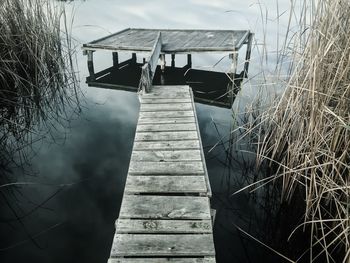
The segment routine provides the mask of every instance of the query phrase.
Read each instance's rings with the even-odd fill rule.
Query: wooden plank
[[[202,258],[110,258],[107,263],[165,263],[169,262],[176,263],[215,263],[215,257],[206,257]]]
[[[254,35],[253,33],[249,33],[248,38],[248,40],[246,54],[244,66],[244,78],[247,78],[248,76],[248,72],[250,60],[252,44],[253,39]]]
[[[150,112],[157,111],[185,111],[192,110],[192,104],[190,103],[173,103],[171,104],[141,104],[140,110],[141,112],[152,111]]]
[[[158,62],[158,60],[161,50],[162,45],[161,32],[159,32],[155,41],[151,52],[146,64],[142,66],[141,72],[141,76],[139,84],[139,90],[141,90],[145,93],[149,93],[155,73]]]
[[[190,97],[180,98],[148,98],[142,97],[141,99],[143,104],[155,104],[172,103],[190,103],[191,101]],[[171,97],[171,96],[172,95],[168,96]]]
[[[182,141],[161,141],[157,142],[151,141],[150,142],[144,141],[136,141],[135,140],[133,149],[134,151],[141,150],[185,150],[196,149],[200,149],[200,145],[198,140],[186,140]]]
[[[183,85],[170,85],[166,86],[152,86],[152,93],[150,93],[144,94],[143,99],[191,99],[190,97],[189,86]]]
[[[139,118],[138,123],[139,124],[149,124],[153,123],[156,124],[175,123],[194,123],[195,121],[196,120],[192,117],[188,117],[170,118],[158,118],[156,117],[152,118],[148,118],[142,117],[144,118]]]
[[[127,179],[125,189],[125,193],[205,193],[207,190],[206,184],[204,176],[128,176]]]
[[[202,52],[219,52],[232,51],[233,49],[238,50],[244,42],[249,31],[238,30],[232,31],[204,30],[177,30],[173,31],[160,29],[156,29],[148,30],[148,34],[144,34],[144,29],[132,29],[126,34],[122,34],[109,38],[109,36],[103,41],[97,42],[93,44],[84,44],[83,50],[91,49],[93,50],[97,49],[122,50],[145,51],[150,51],[152,48],[152,40],[156,39],[156,34],[161,31],[164,44],[162,48],[162,53],[170,54]],[[230,35],[232,40],[215,43],[212,39],[221,38],[221,34]],[[208,39],[208,34],[214,36]],[[210,39],[210,41],[205,41]]]
[[[198,123],[198,121],[196,123],[198,135],[199,140],[200,144],[200,148],[202,159],[202,161],[205,173],[204,173],[207,185],[207,196],[210,197],[212,196],[211,186],[210,183],[207,169],[205,157],[203,149],[203,145],[202,143],[200,131]],[[193,100],[193,111],[196,119],[198,120],[197,118],[196,108]],[[191,91],[191,97],[193,98],[194,95],[193,94],[192,89]]]
[[[121,219],[116,220],[116,233],[119,234],[126,233],[133,234],[131,233],[146,234],[154,233],[157,234],[163,233],[176,234],[193,234],[198,233],[203,234],[208,233],[206,234],[212,233],[212,227],[211,220],[147,220],[139,220]]]
[[[156,162],[183,161],[201,161],[201,157],[200,150],[185,150],[177,151],[179,150],[171,151],[162,151],[156,150],[154,151],[133,151],[131,158],[131,161],[152,161]]]
[[[174,91],[170,94],[166,92],[155,92],[144,94],[143,94],[142,98],[151,99],[167,99],[172,98],[174,99],[179,98],[177,99],[185,98],[190,98],[190,95],[187,93],[189,92],[175,91]]]
[[[191,123],[179,124],[175,123],[177,124],[141,124],[137,125],[137,127],[136,131],[139,132],[153,132],[172,131],[196,131],[196,127],[195,123]]]
[[[140,235],[132,234],[117,234],[114,238],[111,254],[112,257],[121,256],[211,256],[215,255],[212,234],[206,234],[170,235],[138,234]]]
[[[91,42],[87,44],[84,44],[83,47],[87,46],[88,45],[93,44],[106,40],[106,39],[114,37],[123,33],[130,30],[130,28],[125,28],[127,29],[124,29],[115,33],[112,34],[98,39]]]
[[[194,115],[193,109],[188,111],[156,111],[150,112],[152,111],[146,112],[140,112],[139,117],[139,119],[146,118],[155,118],[153,117],[162,118],[172,118],[189,117],[193,117]]]
[[[151,132],[137,132],[135,137],[135,141],[159,141],[180,140],[193,140],[198,139],[198,135],[196,130],[192,130],[194,131],[171,131]]]
[[[165,85],[167,86],[161,85],[153,85],[152,88],[152,93],[160,92],[164,92],[175,91],[189,92],[189,86],[187,85]]]
[[[209,204],[209,200],[207,197],[187,196],[177,196],[133,195],[124,195],[120,211],[119,218],[126,219],[181,219],[211,219]]]
[[[164,175],[175,174],[179,175],[184,174],[204,174],[203,163],[199,161],[187,162],[144,162],[138,161],[136,162],[131,162],[129,168],[129,175],[151,174],[154,175]]]

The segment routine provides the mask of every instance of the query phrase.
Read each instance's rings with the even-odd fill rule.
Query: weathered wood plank
[[[144,93],[142,97],[146,99],[170,99],[168,98],[177,99],[186,99],[190,98],[190,96],[188,92],[185,92],[180,91],[176,92],[172,92],[171,95],[169,93],[165,92],[154,92],[145,94]]]
[[[158,33],[161,32],[164,45],[163,44],[162,51],[164,53],[174,54],[184,52],[190,53],[202,51],[214,52],[219,51],[231,51],[234,49],[239,49],[246,38],[245,36],[249,33],[249,31],[239,30],[178,30],[150,29],[129,29],[119,34],[114,34],[87,44],[84,44],[84,49],[96,49],[103,48],[111,50],[121,50],[148,51],[152,49],[152,44]],[[221,39],[221,35],[232,36],[230,40],[221,42],[212,40]]]
[[[170,196],[128,195],[124,195],[120,211],[119,218],[126,219],[176,219],[210,219],[209,199],[207,197],[185,196]]]
[[[156,104],[173,103],[190,103],[191,101],[190,97],[178,98],[171,98],[171,96],[170,94],[169,98],[143,98],[141,99],[143,104]]]
[[[115,235],[111,253],[111,257],[124,256],[211,256],[215,255],[213,243],[213,239],[211,234],[204,234],[196,235],[198,234],[178,235],[152,235],[142,234],[138,235],[130,234],[118,234]]]
[[[176,91],[189,92],[189,86],[185,85],[169,85],[165,86],[161,85],[153,85],[152,88],[152,93],[163,92],[165,92],[169,94],[172,91]]]
[[[162,43],[161,32],[158,32],[158,34],[156,38],[148,59],[147,58],[147,63],[143,66],[141,72],[141,76],[139,84],[139,90],[141,90],[145,93],[149,93],[152,83],[153,77],[154,77],[158,61],[162,46]],[[137,39],[140,41],[140,38]]]
[[[177,234],[192,234],[199,233],[203,234],[208,233],[206,234],[212,233],[212,227],[211,220],[148,220],[143,220],[117,219],[116,224],[116,233],[119,234],[127,233],[132,234],[132,233],[143,234],[148,234],[153,233],[158,234],[162,233]]]
[[[151,132],[137,132],[135,137],[135,141],[159,141],[180,140],[193,140],[198,139],[198,135],[196,130],[192,131],[171,131]]]
[[[143,162],[137,161],[139,162],[130,162],[129,171],[129,175],[137,174],[138,175],[142,174],[163,175],[175,174],[179,175],[184,174],[204,174],[203,164],[199,161],[195,162],[196,161],[190,162]]]
[[[150,112],[152,111],[146,112],[140,112],[139,118],[141,119],[144,118],[151,118],[155,117],[160,118],[172,118],[189,117],[193,117],[194,115],[194,114],[193,110],[190,110],[186,111],[156,111]]]
[[[128,176],[127,179],[125,189],[125,193],[205,193],[207,190],[206,184],[204,176]]]
[[[143,161],[164,162],[187,161],[201,161],[201,155],[200,150],[185,150],[165,151],[156,150],[152,151],[133,151],[131,158],[131,161],[135,162],[136,161]]]
[[[176,263],[215,263],[215,257],[206,257],[202,258],[110,258],[107,263],[165,263],[169,262]]]
[[[186,123],[184,124],[139,124],[136,131],[139,132],[153,132],[172,131],[196,131],[196,127],[195,123]]]
[[[161,97],[148,98],[141,100],[141,110],[123,199],[118,220],[116,224],[116,233],[111,252],[111,257],[118,262],[166,262],[176,260],[172,262],[215,262],[215,254],[212,236],[212,227],[209,200],[207,196],[185,196],[181,194],[206,194],[208,189],[202,155],[200,141],[191,92],[187,85],[176,90],[172,87],[155,87],[152,92],[143,96],[143,98],[150,94],[157,93]],[[176,257],[171,260],[165,257]]]
[[[142,117],[144,118],[139,118],[138,123],[139,124],[156,124],[175,123],[194,123],[195,121],[194,117],[188,117],[170,118],[158,118],[156,117],[152,118],[148,118]]]
[[[192,110],[192,104],[190,103],[174,103],[170,104],[141,104],[140,110],[141,112],[145,112],[164,111],[188,111]]]
[[[135,140],[133,149],[134,151],[143,150],[185,150],[196,149],[200,149],[200,145],[198,140],[184,140],[182,141],[136,141]]]
[[[198,123],[198,120],[196,123],[198,135],[199,141],[201,146],[200,148],[202,159],[203,165],[205,172],[206,173],[204,173],[207,185],[207,196],[210,197],[212,196],[211,186],[209,180],[206,164],[206,162],[202,145],[202,143],[200,131]],[[192,89],[190,93],[193,100],[192,105],[193,103],[193,111],[196,119],[197,119],[196,106],[195,108],[194,101],[194,96],[192,91]]]

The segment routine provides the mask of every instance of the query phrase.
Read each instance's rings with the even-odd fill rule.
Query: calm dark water
[[[78,63],[82,89],[84,93],[82,114],[71,121],[70,127],[55,134],[56,142],[49,139],[33,144],[36,154],[31,160],[31,173],[25,174],[19,170],[14,172],[13,178],[20,182],[30,182],[35,184],[18,187],[12,199],[7,198],[6,191],[1,192],[0,205],[0,262],[12,263],[19,262],[78,262],[91,263],[107,262],[114,231],[114,222],[118,215],[132,147],[138,115],[139,105],[136,94],[117,90],[105,90],[86,86],[85,81],[87,75],[86,60],[78,49]],[[205,150],[208,169],[213,192],[212,205],[217,211],[214,234],[218,262],[283,262],[266,249],[237,230],[236,225],[253,234],[259,225],[259,209],[253,201],[244,194],[231,195],[244,185],[245,177],[255,172],[246,162],[250,156],[234,155],[229,162],[225,149],[226,145],[219,145],[211,150],[223,136],[226,141],[232,124],[234,111],[200,104],[196,104],[201,135]],[[252,3],[237,1],[157,1],[153,2],[143,1],[96,1],[81,1],[67,7],[71,10],[74,6],[73,34],[79,45],[126,27],[199,28],[227,28],[248,29],[259,21],[259,9],[248,6]],[[213,64],[222,57],[205,55],[193,58],[194,65],[200,68]],[[111,65],[112,61],[109,53],[102,52],[95,57],[96,71]],[[241,108],[255,91],[247,84],[233,108]],[[216,70],[227,70],[229,63],[228,59],[224,59]],[[13,210],[8,209],[7,201],[12,202]],[[20,221],[16,219],[25,215]]]

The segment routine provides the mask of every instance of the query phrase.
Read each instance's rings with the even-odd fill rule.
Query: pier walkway
[[[116,231],[113,242],[109,263],[153,262],[157,263],[164,262],[208,263],[215,262],[215,253],[212,232],[212,226],[210,204],[211,191],[201,141],[192,91],[189,86],[152,86],[150,92],[142,94],[140,112],[125,189],[119,216],[116,222]]]
[[[109,263],[160,263],[164,262],[203,263],[215,263],[215,253],[212,230],[212,219],[210,205],[211,192],[198,125],[192,89],[197,93],[197,101],[231,108],[235,95],[239,89],[243,78],[247,78],[253,35],[249,30],[205,30],[133,29],[129,28],[83,45],[84,52],[87,56],[89,75],[86,82],[90,85],[136,91],[140,94],[141,107],[126,184],[110,256]],[[192,53],[218,53],[225,53],[231,61],[230,71],[224,73],[204,72],[205,76],[200,77],[198,70],[192,69]],[[94,74],[93,52],[99,50],[112,50],[113,66]],[[243,70],[237,75],[238,53],[243,44],[247,46]],[[181,68],[176,68],[174,56],[187,54],[187,64]],[[131,52],[131,58],[120,63],[118,52]],[[177,81],[191,85],[168,85],[173,72]],[[166,67],[166,55],[171,56],[171,67]],[[142,55],[143,63],[137,63],[137,54]],[[214,85],[209,82],[215,75],[220,77],[213,79]],[[159,80],[160,86],[154,85]]]

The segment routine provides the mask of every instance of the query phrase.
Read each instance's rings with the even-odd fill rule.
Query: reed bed
[[[281,186],[281,202],[292,202],[296,195],[301,194],[303,198],[305,207],[303,223],[299,225],[290,233],[290,237],[302,231],[310,238],[310,245],[302,255],[292,255],[300,260],[308,262],[350,262],[350,121],[350,2],[346,0],[325,0],[319,1],[303,0],[300,22],[300,30],[291,37],[284,48],[284,55],[292,59],[285,91],[280,99],[275,101],[270,108],[261,113],[255,122],[260,124],[249,130],[257,141],[257,160],[259,164],[268,164],[274,173],[271,177],[264,178],[260,183],[264,184],[270,182]]]
[[[31,143],[33,134],[38,135],[38,126],[47,131],[68,120],[73,111],[79,109],[78,90],[76,75],[74,71],[73,49],[65,14],[63,6],[53,1],[43,0],[0,0],[0,7],[0,128],[0,143],[1,147],[0,160],[3,172],[6,166],[14,161],[14,153],[19,152]]]

